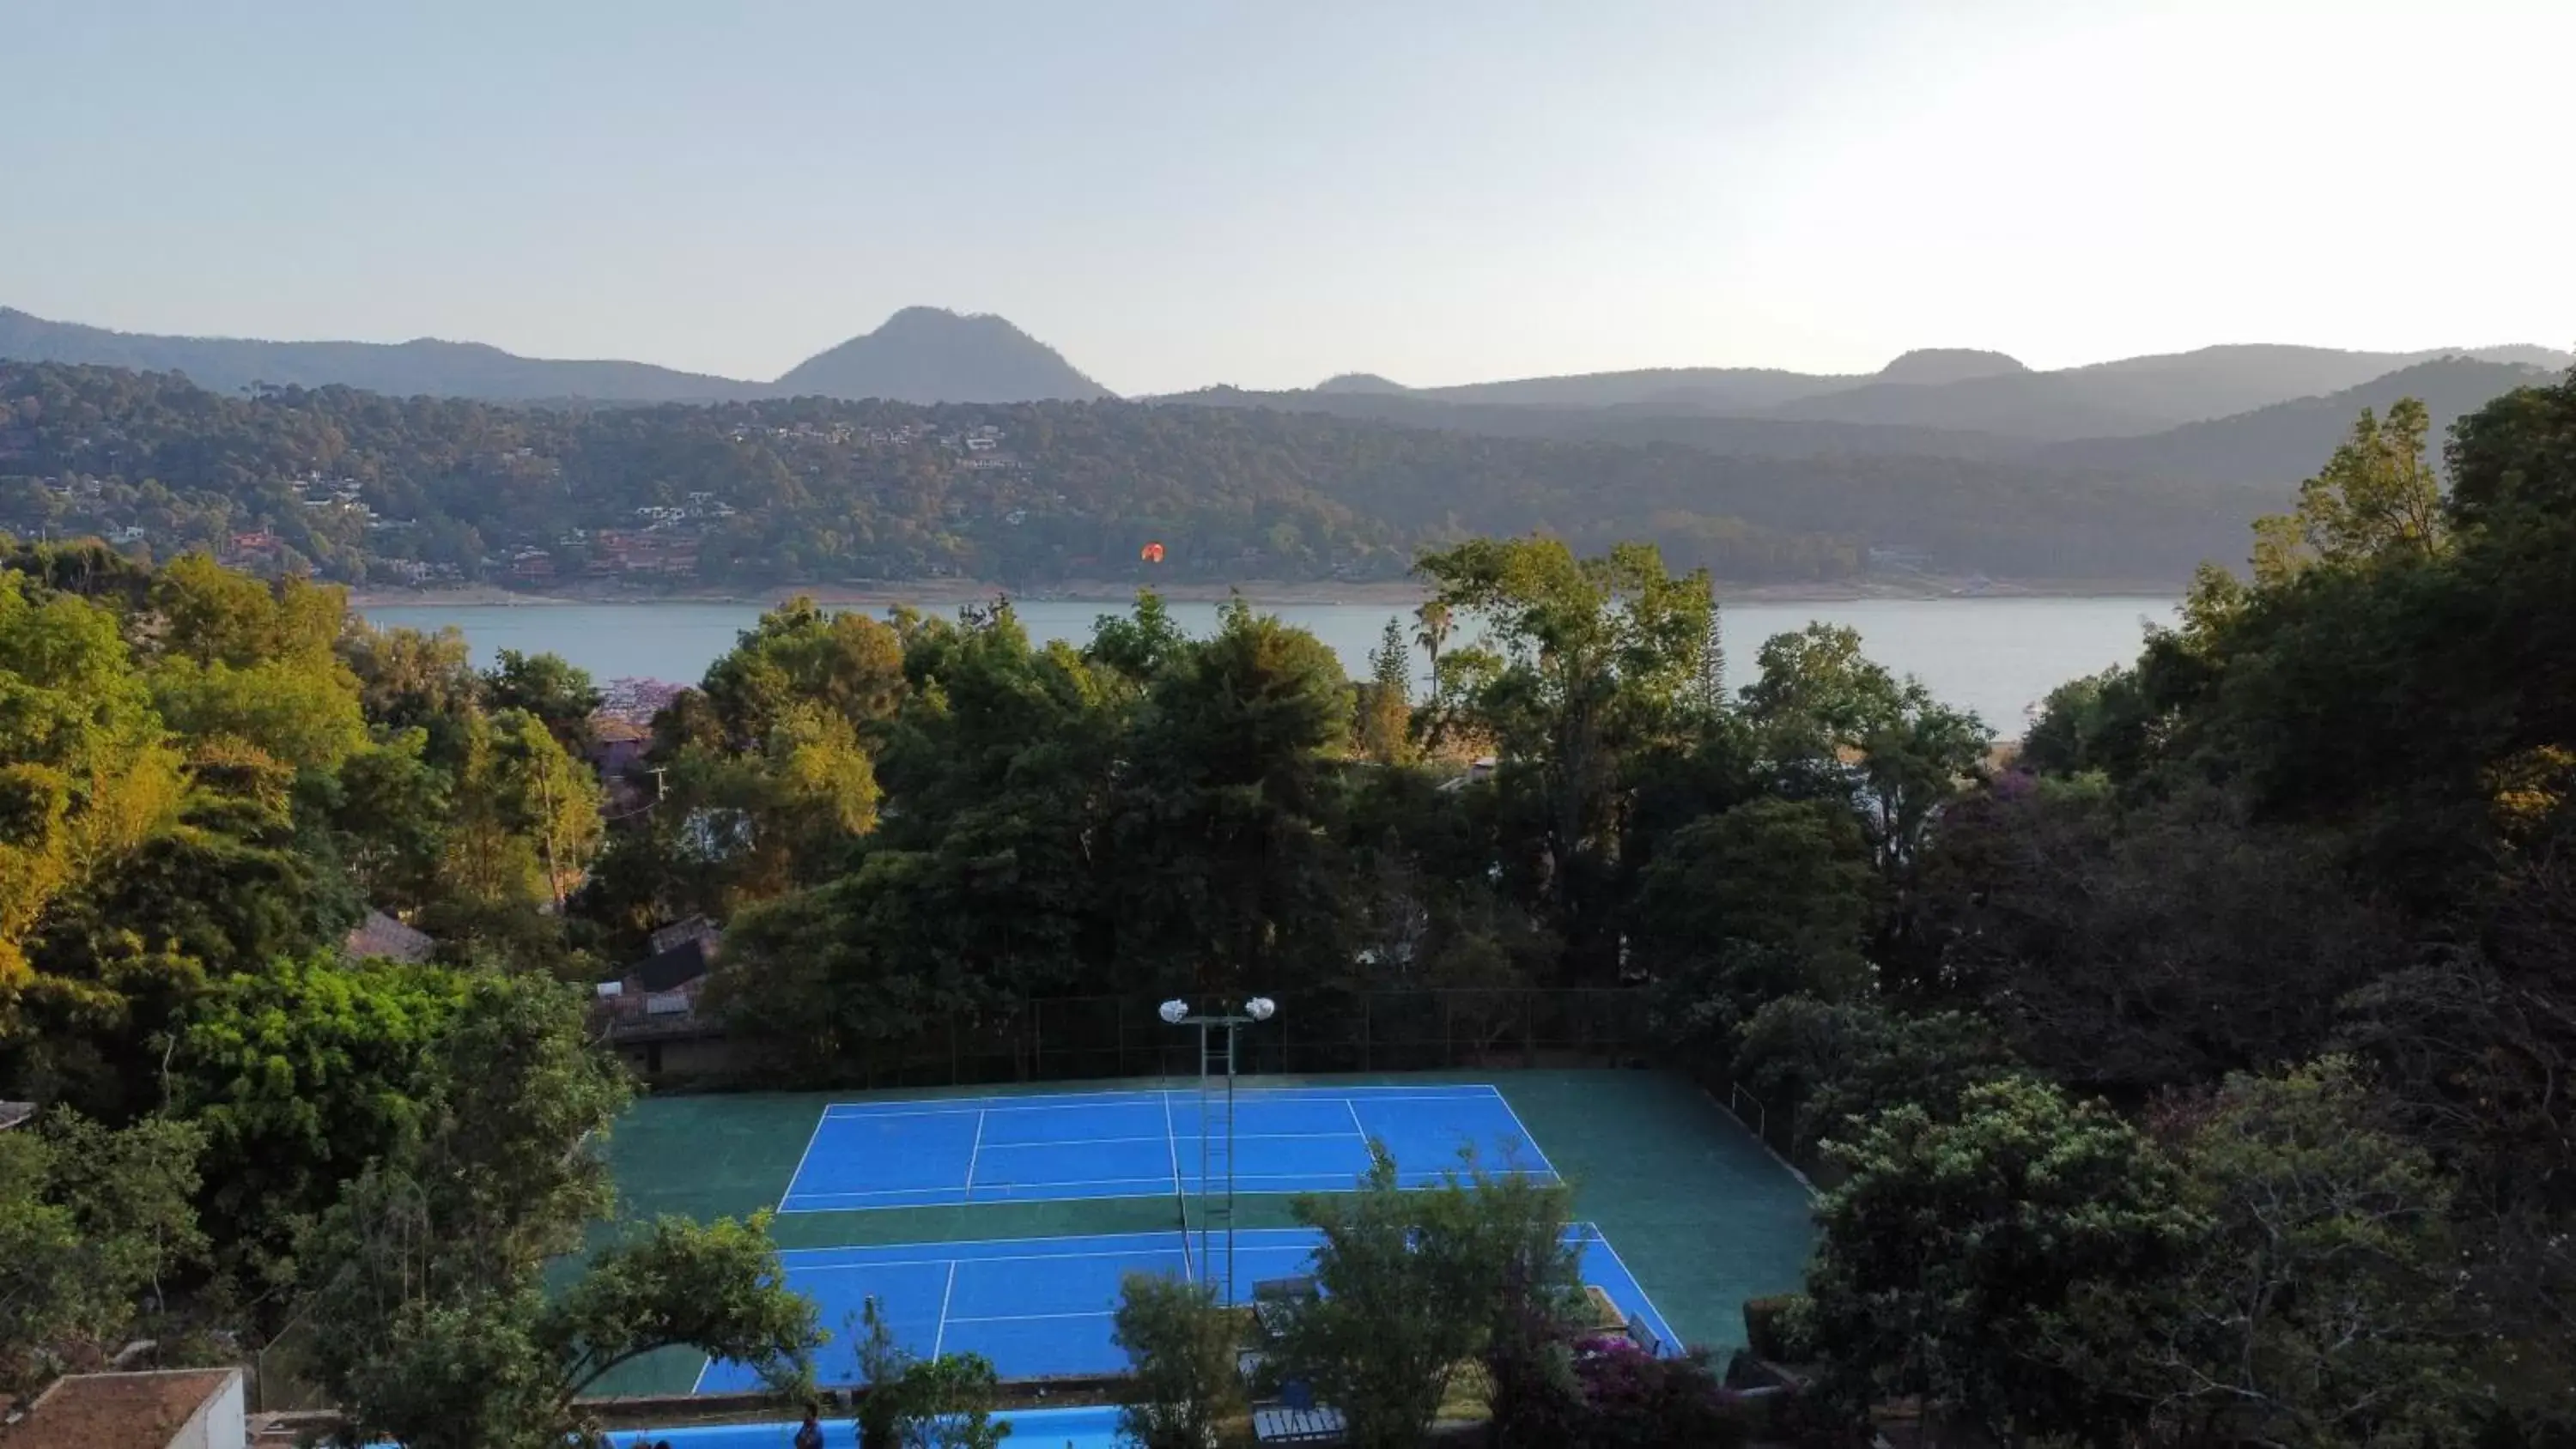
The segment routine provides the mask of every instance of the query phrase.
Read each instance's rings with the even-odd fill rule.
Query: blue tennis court
[[[1202,1164],[1201,1099],[1197,1090],[1129,1091],[896,1101],[827,1106],[778,1208],[798,1212],[1147,1196],[1198,1190]],[[1369,1165],[1367,1142],[1376,1138],[1393,1154],[1408,1187],[1434,1182],[1470,1148],[1487,1170],[1523,1172],[1554,1179],[1554,1171],[1499,1091],[1488,1085],[1406,1087],[1280,1088],[1237,1091],[1234,1108],[1232,1183],[1241,1194],[1348,1190]],[[1227,1178],[1220,1119],[1205,1171],[1221,1187]]]
[[[1110,1337],[1122,1279],[1133,1272],[1189,1276],[1192,1259],[1178,1230],[1146,1234],[791,1250],[780,1253],[790,1287],[814,1300],[822,1325],[834,1335],[815,1367],[822,1384],[852,1384],[859,1376],[851,1348],[863,1300],[873,1295],[898,1341],[918,1356],[968,1352],[984,1355],[1004,1380],[1124,1372],[1128,1362]],[[1235,1297],[1247,1300],[1256,1281],[1304,1274],[1321,1237],[1309,1229],[1241,1229],[1232,1266]],[[1576,1224],[1566,1237],[1578,1247],[1583,1280],[1602,1289],[1624,1314],[1637,1316],[1667,1345],[1678,1340],[1606,1239],[1589,1224]],[[694,1393],[738,1392],[760,1388],[756,1374],[746,1365],[711,1361],[699,1375]]]

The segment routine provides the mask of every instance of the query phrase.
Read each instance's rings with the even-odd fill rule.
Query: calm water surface
[[[1983,598],[1727,604],[1722,614],[1733,680],[1747,683],[1762,639],[1819,620],[1857,628],[1871,657],[1898,672],[1917,675],[1944,701],[1973,710],[2003,735],[2019,734],[2026,709],[2060,682],[2136,658],[2146,622],[2172,623],[2177,600],[2171,597]],[[464,631],[479,664],[501,649],[557,653],[603,680],[637,676],[691,683],[755,621],[762,608],[752,604],[423,605],[367,609],[374,622],[429,630],[452,624]],[[1388,605],[1293,604],[1263,607],[1333,646],[1353,674],[1361,674],[1388,618],[1410,613]],[[1086,640],[1097,617],[1120,606],[1095,602],[1017,601],[1023,624],[1036,639]],[[1180,625],[1198,634],[1214,629],[1217,606],[1211,603],[1172,603],[1169,608]]]

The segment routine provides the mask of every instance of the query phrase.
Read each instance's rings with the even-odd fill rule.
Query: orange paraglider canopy
[[[1166,551],[1162,542],[1147,542],[1140,551],[1140,558],[1146,563],[1159,563],[1163,561]]]

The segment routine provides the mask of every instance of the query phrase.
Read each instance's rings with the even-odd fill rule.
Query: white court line
[[[810,1265],[807,1271],[826,1272],[860,1268],[944,1266],[965,1262],[1000,1263],[1068,1261],[1165,1255],[1180,1256],[1179,1246],[1139,1246],[1129,1249],[986,1256],[953,1254],[907,1259],[885,1259],[861,1258],[833,1264]],[[796,1254],[844,1254],[877,1251],[865,1245],[846,1245],[841,1247],[781,1250],[782,1260]],[[912,1251],[973,1244],[930,1244],[887,1245],[891,1249]],[[1089,1241],[1080,1237],[1050,1239],[994,1240],[998,1242],[1020,1241],[1034,1243]],[[1151,1236],[1177,1240],[1176,1231]]]
[[[958,1184],[941,1184],[930,1186],[903,1188],[851,1190],[795,1194],[799,1200],[829,1198],[902,1196],[920,1194],[943,1194],[962,1195],[969,1190]],[[1134,1183],[1148,1183],[1162,1180],[1154,1178],[1112,1178],[1108,1179],[1068,1180],[1019,1184],[987,1184],[992,1187],[1016,1186],[1057,1188]]]
[[[911,1115],[956,1115],[975,1110],[1008,1111],[1049,1111],[1194,1096],[1174,1089],[1137,1089],[1094,1093],[1043,1093],[1020,1097],[981,1097],[894,1099],[883,1102],[851,1102],[826,1104],[823,1115],[833,1118]],[[1418,1087],[1386,1085],[1357,1085],[1343,1088],[1313,1087],[1242,1088],[1239,1097],[1287,1101],[1329,1101],[1354,1097],[1401,1100],[1454,1100],[1481,1095],[1501,1095],[1492,1084],[1463,1083]]]
[[[958,1323],[1003,1323],[1115,1317],[1114,1307],[1084,1312],[1075,1312],[974,1317],[963,1317],[953,1320]]]
[[[969,1196],[954,1187],[875,1190],[797,1195],[796,1206],[781,1205],[780,1215],[837,1211],[872,1211],[865,1204],[835,1206],[850,1198],[920,1195],[930,1200],[894,1206],[948,1206],[990,1204],[999,1201],[1036,1202],[1069,1202],[1150,1197],[1171,1183],[1167,1178],[1122,1178],[984,1185],[980,1197]],[[1243,1194],[1291,1196],[1306,1192],[1342,1192],[1355,1190],[1356,1174],[1319,1168],[1303,1172],[1267,1174],[1237,1174],[1237,1182],[1283,1181],[1307,1185],[1274,1188],[1243,1187]],[[1400,1172],[1399,1185],[1408,1191],[1439,1186],[1446,1170],[1407,1169]],[[1519,1174],[1538,1180],[1562,1181],[1551,1171]],[[1089,1188],[1122,1188],[1132,1186],[1137,1191],[1084,1193],[1075,1190]],[[1197,1182],[1193,1175],[1179,1180],[1184,1187]],[[1347,1140],[1347,1134],[1331,1134],[1334,1140]]]
[[[1540,1165],[1548,1176],[1562,1181],[1561,1175],[1557,1173],[1538,1144],[1535,1137],[1521,1120],[1509,1102],[1497,1090],[1495,1094],[1528,1150],[1538,1156]]]
[[[807,1162],[826,1122],[831,1120],[828,1105],[823,1115],[819,1117],[787,1185],[777,1206],[779,1211],[785,1211],[785,1201],[795,1196],[795,1184],[801,1177]]]
[[[1345,1097],[1344,1104],[1356,1130],[1364,1143],[1374,1140],[1357,1114],[1355,1101]]]
[[[951,1258],[942,1300],[939,1325],[935,1332],[933,1359],[940,1357],[948,1318],[948,1309],[952,1299],[958,1261]]]
[[[970,1160],[964,1183],[964,1190],[971,1197],[974,1186],[975,1175],[987,1114],[979,1110],[977,1117],[977,1123],[974,1141],[970,1149]]]

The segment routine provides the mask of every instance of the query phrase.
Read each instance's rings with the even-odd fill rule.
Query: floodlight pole
[[[1231,1306],[1236,1258],[1235,1150],[1236,1080],[1238,1073],[1238,1033],[1244,1027],[1268,1020],[1275,1012],[1275,1003],[1265,997],[1252,997],[1238,1013],[1193,1014],[1181,999],[1164,1002],[1159,1013],[1168,1024],[1198,1029],[1200,1168],[1200,1262],[1212,1269],[1209,1228],[1211,1110],[1214,1095],[1210,1067],[1213,1033],[1223,1032],[1225,1182],[1222,1198],[1227,1212],[1226,1255],[1219,1300]]]

